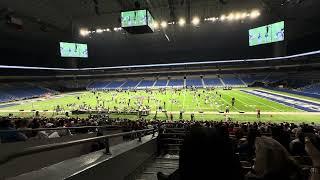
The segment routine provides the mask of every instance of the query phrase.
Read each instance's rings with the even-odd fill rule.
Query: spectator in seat
[[[247,180],[303,180],[304,178],[302,174],[302,170],[300,168],[296,163],[290,156],[287,150],[277,141],[269,137],[258,137],[255,142],[256,151],[256,155],[255,164],[252,172],[247,175]]]
[[[296,137],[295,139],[291,141],[289,146],[291,155],[296,156],[302,156],[306,155],[305,146],[305,138],[304,133],[303,133],[301,128],[299,128],[296,132],[295,137]]]
[[[229,137],[227,137],[225,129],[221,130],[220,128],[209,128],[193,127],[190,131],[186,136],[180,152],[179,167],[177,171],[172,174],[168,176],[163,175],[162,173],[158,173],[158,179],[161,180],[167,179],[168,180],[206,180],[204,179],[221,180],[223,179],[228,180],[241,180],[244,178],[241,174],[241,166],[239,160],[235,156],[231,141]]]
[[[60,130],[55,131],[58,133],[59,137],[65,136],[69,136],[72,135],[72,134],[69,129],[64,129]],[[64,120],[59,120],[57,126],[57,127],[64,128],[66,127]]]
[[[27,119],[21,119],[23,120],[18,120],[20,121],[19,126],[18,128],[17,126],[17,130],[31,130],[31,128],[28,128],[28,123],[29,123]],[[23,133],[29,138],[33,136],[33,132],[29,131],[25,131],[21,132]]]
[[[282,124],[280,125],[275,125],[271,130],[272,134],[272,138],[276,140],[288,150],[289,150],[290,138],[290,133],[287,131],[285,131],[283,126]]]
[[[314,137],[306,137],[305,139],[305,143],[306,151],[310,156],[312,160],[312,167],[310,170],[309,179],[312,180],[319,180],[320,178],[320,138],[316,136],[312,136]]]
[[[15,131],[11,132],[0,132],[0,142],[3,143],[7,143],[21,141],[26,141],[28,139],[26,135],[24,133],[18,132],[14,132]],[[16,130],[16,129],[9,119],[1,119],[0,122],[0,130],[5,130],[3,131],[10,130]]]
[[[255,151],[255,141],[256,137],[260,136],[260,134],[256,128],[250,128],[248,134],[247,139],[244,143],[240,144],[238,149],[241,156],[242,155],[246,155],[248,159],[252,159],[254,155]]]

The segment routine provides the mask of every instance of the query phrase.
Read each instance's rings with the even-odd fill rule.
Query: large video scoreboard
[[[121,27],[131,33],[146,33],[153,32],[154,30],[154,19],[150,12],[146,9],[141,9],[143,10],[139,10],[125,11],[121,12]]]
[[[72,43],[64,42],[60,42],[60,53],[61,57],[65,57],[82,58],[88,58],[88,49],[87,44]]]
[[[285,39],[285,25],[284,21],[283,21],[275,23],[252,29],[249,30],[249,46],[255,46],[257,45],[270,43],[282,41]]]

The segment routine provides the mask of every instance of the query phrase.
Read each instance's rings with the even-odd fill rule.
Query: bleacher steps
[[[143,80],[139,80],[141,81],[133,88],[136,89],[138,87]]]
[[[220,81],[224,87],[226,86],[223,80],[221,79],[223,78],[219,78]]]
[[[238,77],[238,78],[244,85],[244,86],[248,87],[248,85],[240,78],[242,77]]]
[[[206,86],[203,79],[201,79],[202,84],[203,88],[206,88]]]
[[[164,174],[168,175],[172,173],[178,169],[179,165],[179,160],[176,158],[167,158],[159,157],[161,158],[157,158],[152,161],[148,163],[143,167],[145,167],[141,174],[136,177],[136,180],[157,180],[157,173],[160,172],[164,173]]]
[[[262,81],[264,82],[271,76],[272,72],[270,72]]]
[[[167,83],[165,87],[167,87],[170,81],[168,78]]]
[[[121,88],[123,85],[127,83],[127,81],[124,81],[124,83],[118,87],[116,88]]]
[[[153,89],[156,84],[158,80],[155,80],[152,86]]]
[[[113,82],[111,80],[107,85],[102,88],[105,89]]]

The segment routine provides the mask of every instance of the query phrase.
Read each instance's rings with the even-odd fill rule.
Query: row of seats
[[[320,83],[315,83],[317,84],[314,84],[307,86],[302,89],[303,92],[314,94],[319,94],[320,96]]]
[[[183,80],[185,79],[176,79],[166,80],[162,79],[154,81],[152,80],[143,80],[139,81],[139,80],[116,81],[100,81],[92,83],[86,88],[90,89],[106,89],[110,90],[121,89],[142,89],[156,87],[154,88],[177,87],[186,87],[184,86],[191,87],[223,87],[227,86],[234,87],[243,87],[247,86],[245,82],[240,79],[236,77],[229,77],[225,78],[206,78],[202,79],[198,78],[194,78]]]
[[[31,85],[27,84],[14,84],[10,85],[6,84],[2,84],[0,88],[0,102],[7,102],[17,100],[26,99],[43,96],[47,94],[53,93],[53,91],[49,89],[44,88]]]

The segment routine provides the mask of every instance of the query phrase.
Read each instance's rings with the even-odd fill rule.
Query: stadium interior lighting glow
[[[258,10],[254,10],[250,13],[250,17],[253,18],[258,18],[256,17],[260,16],[260,12]]]
[[[236,13],[235,18],[237,20],[239,20],[241,18],[241,14],[240,13]]]
[[[223,21],[227,18],[226,17],[225,15],[221,15],[220,20]]]
[[[161,23],[161,27],[164,28],[166,28],[168,24],[167,23],[166,21],[162,21]]]
[[[220,21],[222,22],[227,20],[230,21],[239,20],[250,19],[254,19],[260,16],[261,14],[259,10],[258,9],[254,9],[250,11],[242,11],[232,12],[228,14],[223,14],[219,17],[209,17],[202,19],[200,18],[196,16],[194,16],[190,23],[194,26],[198,26],[201,22],[202,20],[205,22],[211,22]],[[152,24],[153,28],[158,30],[161,28],[167,28],[168,25],[179,25],[180,27],[184,27],[187,23],[185,18],[181,17],[177,22],[173,21],[169,22],[165,20],[161,21],[156,21]],[[112,29],[106,28],[108,29],[104,29],[98,28],[95,30],[91,31],[85,28],[81,28],[80,31],[80,35],[84,37],[90,34],[97,33],[101,33],[106,31],[110,33]],[[122,28],[120,27],[117,27],[113,28],[113,32],[118,32],[122,30]]]
[[[246,18],[248,14],[245,12],[241,14],[241,19],[245,19]]]
[[[184,26],[186,24],[186,20],[184,18],[180,18],[178,23],[180,27],[181,26]]]
[[[120,27],[115,27],[113,30],[116,32],[120,31],[122,28]]]
[[[101,33],[105,30],[101,29],[96,29],[97,34],[98,33]]]
[[[216,22],[214,21],[218,20],[218,18],[212,17],[208,18],[205,18],[204,21],[209,21]]]
[[[155,29],[159,29],[159,24],[156,20],[153,24],[153,26]]]
[[[194,17],[192,20],[192,24],[196,26],[200,24],[200,18],[198,17]]]
[[[233,13],[230,13],[227,18],[229,18],[227,19],[231,21],[234,20],[235,17]]]
[[[86,29],[80,29],[80,35],[82,36],[86,36],[91,32]]]

